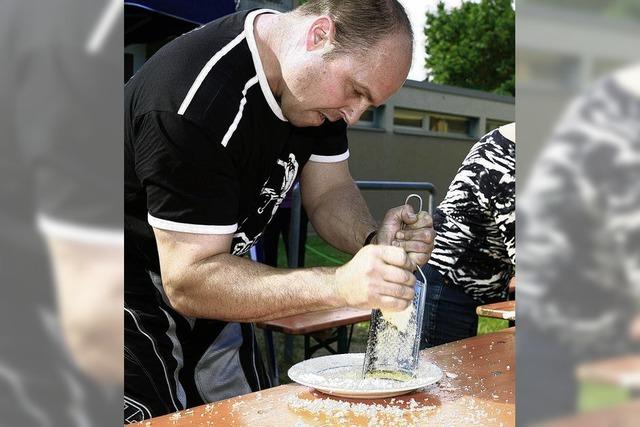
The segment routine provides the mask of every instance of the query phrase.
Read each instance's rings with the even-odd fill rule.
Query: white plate
[[[326,356],[306,360],[291,367],[288,372],[289,378],[298,383],[310,387],[327,394],[344,397],[359,398],[379,398],[395,396],[405,394],[432,384],[440,380],[443,374],[442,370],[435,365],[425,362],[420,362],[416,378],[408,381],[400,381],[377,379],[361,379],[364,357],[364,353],[350,353]]]

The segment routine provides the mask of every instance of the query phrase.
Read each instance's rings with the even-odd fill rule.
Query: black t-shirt
[[[261,372],[251,326],[215,320],[187,318],[178,313],[169,305],[161,281],[157,247],[152,228],[199,234],[233,234],[231,253],[240,256],[246,253],[260,236],[307,161],[338,162],[348,158],[345,122],[328,123],[316,128],[295,128],[285,118],[266,80],[253,34],[253,21],[258,14],[272,11],[257,10],[230,15],[207,24],[176,39],[159,50],[127,83],[125,91],[125,397],[130,415],[125,408],[127,420],[140,420],[140,414],[147,412],[153,416],[261,389],[269,384]]]
[[[232,254],[243,255],[256,242],[307,161],[334,162],[348,158],[345,122],[328,123],[316,128],[294,128],[285,118],[268,85],[259,57],[253,33],[253,19],[265,10],[258,10],[223,17],[178,38],[164,47],[146,63],[125,86],[125,239],[135,241],[135,246],[127,244],[152,271],[158,271],[157,249],[151,226],[162,229],[199,234],[233,234]]]

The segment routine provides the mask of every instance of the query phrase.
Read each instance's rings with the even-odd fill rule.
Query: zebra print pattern
[[[584,352],[608,354],[625,351],[629,341],[626,332],[633,317],[638,315],[638,301],[640,294],[640,99],[618,84],[614,77],[606,77],[572,102],[534,166],[527,187],[519,199],[518,233],[520,241],[518,267],[519,318],[526,319],[521,323],[553,334],[582,356]]]
[[[437,232],[434,249],[429,262],[442,274],[446,284],[462,287],[464,291],[480,303],[506,298],[508,281],[514,273],[515,257],[515,143],[505,138],[498,130],[493,130],[474,145],[462,164],[450,186],[444,200],[440,203],[434,215],[434,226]]]

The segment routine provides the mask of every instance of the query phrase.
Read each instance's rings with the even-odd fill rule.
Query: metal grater
[[[414,378],[418,367],[419,355],[419,350],[426,297],[426,279],[420,268],[418,271],[424,281],[416,280],[415,289],[415,295],[412,303],[407,310],[410,310],[409,322],[404,330],[400,330],[397,325],[387,320],[381,310],[375,308],[372,313],[366,350],[363,369],[363,378],[380,378],[404,381]],[[419,198],[419,212],[422,208],[422,199],[417,195],[413,194],[408,196],[405,205],[413,197]]]

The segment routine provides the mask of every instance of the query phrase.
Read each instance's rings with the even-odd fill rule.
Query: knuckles
[[[426,264],[429,259],[429,256],[426,254],[420,254],[416,253],[414,254],[413,255],[413,259],[415,263],[419,265],[423,265]]]

